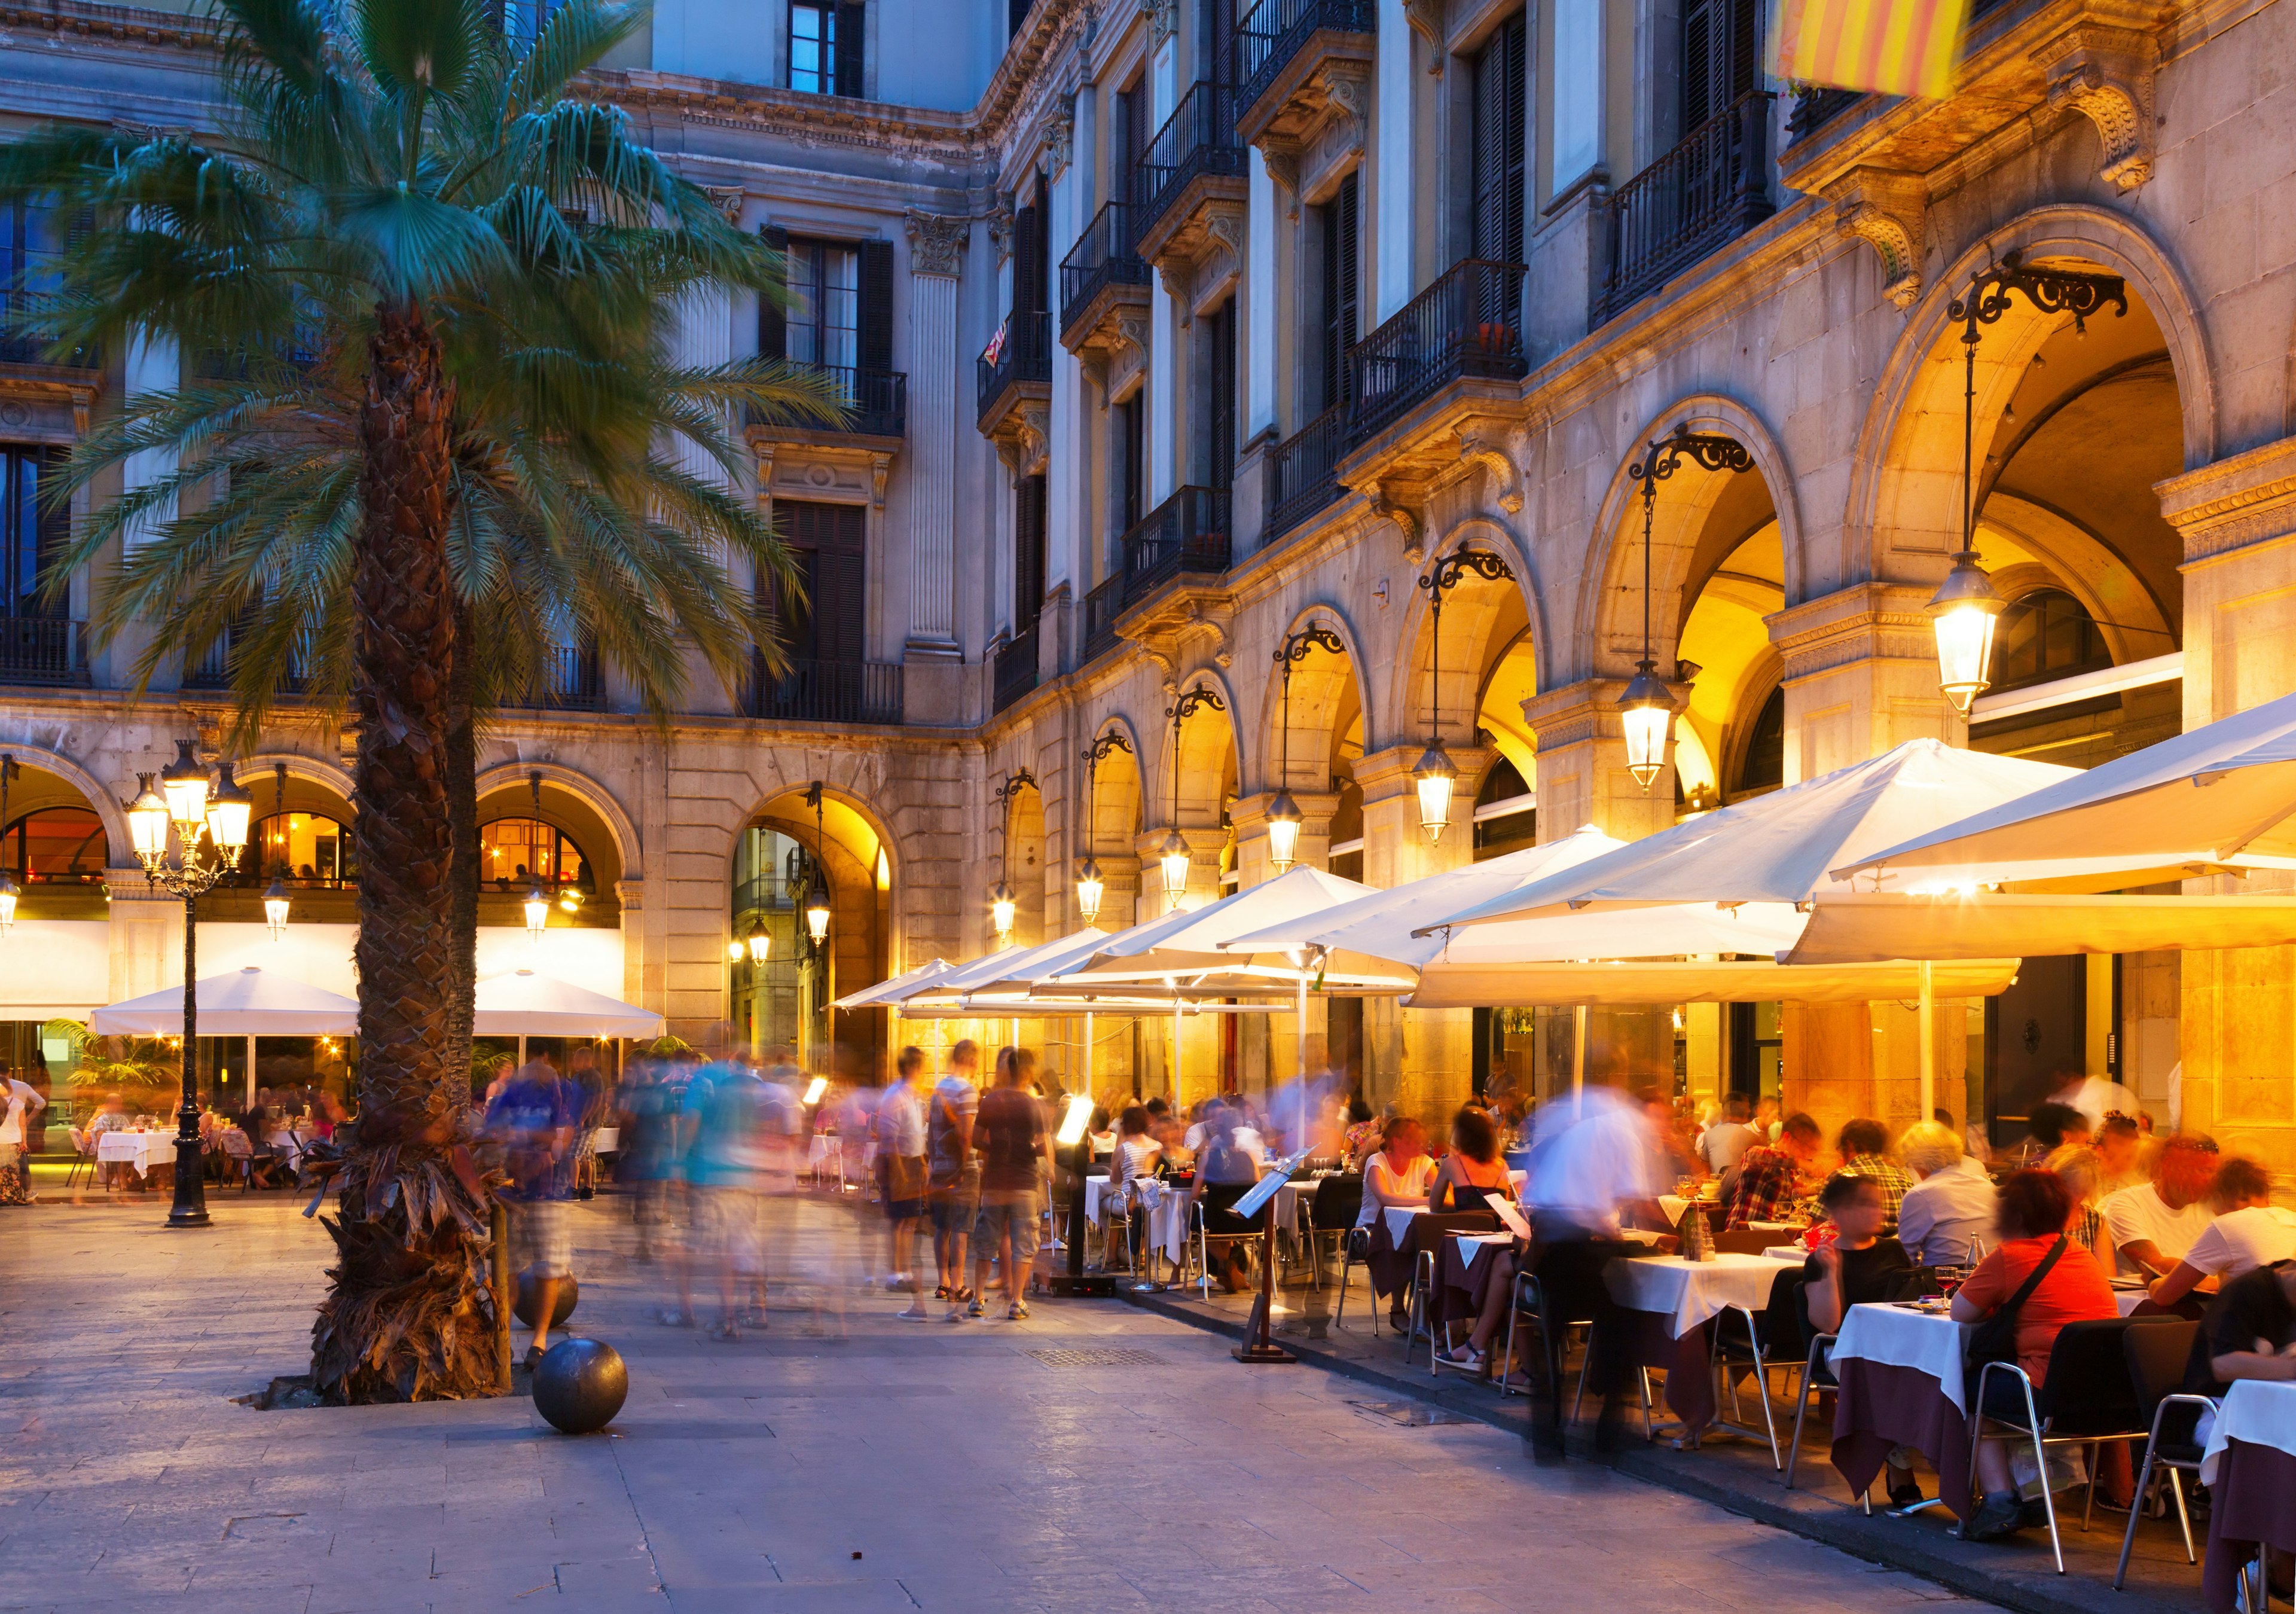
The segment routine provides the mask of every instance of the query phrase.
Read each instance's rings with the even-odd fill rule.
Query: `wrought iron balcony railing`
[[[1103,206],[1090,222],[1062,265],[1062,338],[1067,340],[1084,324],[1098,294],[1107,286],[1118,284],[1147,286],[1150,283],[1150,266],[1136,255],[1138,209],[1122,201],[1111,201]]]
[[[1085,624],[1082,661],[1087,663],[1116,647],[1119,641],[1114,624],[1124,602],[1122,572],[1104,579],[1086,594],[1084,603]]]
[[[1051,356],[1054,345],[1048,312],[1017,310],[1010,316],[1000,344],[992,342],[992,351],[985,351],[977,358],[977,417],[985,422],[1010,386],[1025,382],[1048,383],[1051,377]]]
[[[535,684],[514,703],[526,709],[595,710],[603,706],[603,685],[598,654],[594,646],[553,646],[545,653]]]
[[[187,668],[181,683],[184,689],[196,691],[221,691],[233,687],[235,655],[250,629],[247,620],[235,622],[211,643],[200,661]],[[288,667],[277,681],[275,692],[280,695],[299,695],[305,692],[308,679],[305,656],[299,651],[290,655]]]
[[[1357,440],[1382,428],[1451,382],[1463,378],[1521,379],[1529,369],[1520,324],[1525,266],[1468,259],[1460,261],[1349,352],[1353,388],[1351,438]]]
[[[872,436],[903,437],[906,430],[906,373],[843,366],[814,366],[834,381],[840,403],[849,412],[843,424],[830,426],[808,417],[770,420],[753,407],[745,413],[750,425],[806,428]]]
[[[1193,180],[1203,176],[1241,176],[1245,173],[1244,150],[1234,133],[1234,94],[1232,86],[1211,80],[1200,80],[1185,94],[1141,159],[1136,183],[1142,201],[1140,224],[1143,233],[1154,230]]]
[[[767,673],[760,656],[754,660],[747,708],[750,717],[779,720],[868,724],[898,724],[903,720],[904,670],[903,665],[805,660],[793,661],[778,676]]]
[[[1333,471],[1348,446],[1349,406],[1343,403],[1324,411],[1300,430],[1269,451],[1267,463],[1267,511],[1266,538],[1280,537],[1337,499],[1341,491]]]
[[[1001,645],[995,657],[993,674],[993,711],[1000,713],[1038,686],[1038,626],[1032,624]]]
[[[1674,149],[1620,188],[1610,201],[1608,268],[1596,316],[1599,324],[1773,213],[1767,127],[1771,94],[1754,90],[1690,133]]]
[[[1226,571],[1230,559],[1230,494],[1225,489],[1192,486],[1182,487],[1135,525],[1121,539],[1125,603],[1129,606],[1182,574],[1219,574]]]
[[[1326,29],[1362,34],[1376,33],[1377,0],[1259,0],[1237,24],[1235,57],[1239,85],[1234,105],[1239,115],[1247,111],[1273,86],[1304,45],[1318,31]]]
[[[75,684],[87,682],[84,623],[62,617],[0,616],[0,682],[22,684]]]

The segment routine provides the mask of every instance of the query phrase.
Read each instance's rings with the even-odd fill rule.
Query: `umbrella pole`
[[[1308,1005],[1308,979],[1303,970],[1299,976],[1297,983],[1297,1076],[1303,1083],[1308,1076],[1308,1061],[1306,1046],[1306,1019]]]
[[[1920,1120],[1928,1121],[1935,1111],[1936,1065],[1933,963],[1928,960],[1918,961],[1919,1003]]]
[[[1174,1005],[1170,1056],[1168,1061],[1172,1104],[1176,1111],[1182,1107],[1180,1064],[1180,1043],[1182,1032],[1182,1013],[1180,1003],[1176,997]]]
[[[1588,1009],[1585,1004],[1574,1007],[1572,1056],[1572,1090],[1575,1100],[1583,1091]]]
[[[519,1066],[522,1070],[527,1062],[527,1038],[524,1033],[518,1036],[518,1059]]]
[[[248,1108],[252,1109],[256,1089],[256,1036],[250,1034],[246,1036],[245,1043],[246,1067],[244,1074],[245,1102]]]
[[[1092,1093],[1093,1037],[1093,1014],[1088,1010],[1084,1016],[1084,1044],[1082,1058],[1082,1084],[1084,1092],[1087,1094]]]

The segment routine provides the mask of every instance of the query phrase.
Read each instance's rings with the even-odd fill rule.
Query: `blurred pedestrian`
[[[916,1079],[924,1061],[922,1051],[913,1045],[902,1048],[898,1059],[893,1081],[886,1087],[877,1107],[874,1126],[882,1194],[888,1227],[887,1287],[922,1290],[914,1271],[914,1236],[926,1208],[927,1177],[925,1130]],[[913,1294],[911,1307],[900,1315],[918,1321],[925,1317],[921,1293]]]
[[[509,1185],[501,1191],[508,1215],[513,1268],[535,1279],[532,1336],[523,1364],[531,1372],[546,1350],[560,1282],[571,1276],[570,1209],[570,1165],[577,1121],[576,1099],[546,1058],[536,1058],[509,1078],[485,1113],[486,1134],[503,1145]]]
[[[697,1073],[691,1096],[697,1112],[698,1130],[692,1168],[717,1279],[718,1314],[712,1338],[738,1340],[742,1326],[765,1327],[767,1319],[763,1207],[766,1086],[742,1058],[721,1053]]]
[[[1037,1246],[1038,1176],[1049,1160],[1049,1132],[1041,1103],[1027,1089],[1034,1073],[1034,1056],[1019,1052],[1000,1062],[999,1085],[980,1096],[972,1135],[981,1160],[980,1207],[974,1232],[976,1298],[968,1308],[968,1315],[983,1314],[988,1258],[1001,1255],[1008,1320],[1024,1320],[1029,1315],[1024,1292]]]
[[[979,1207],[980,1173],[972,1143],[979,1101],[977,1044],[970,1038],[960,1041],[951,1053],[951,1067],[932,1089],[927,1122],[928,1195],[932,1225],[937,1274],[936,1298],[947,1302],[944,1322],[962,1321],[964,1305],[973,1298],[967,1282],[967,1247]]]

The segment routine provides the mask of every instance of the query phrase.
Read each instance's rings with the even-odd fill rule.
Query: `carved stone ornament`
[[[1142,10],[1149,15],[1151,23],[1151,50],[1155,49],[1175,35],[1178,29],[1178,0],[1144,0]]]
[[[890,454],[883,452],[873,452],[871,456],[871,502],[873,506],[880,511],[883,510],[892,457]]]
[[[1064,110],[1047,119],[1045,129],[1044,168],[1049,179],[1057,181],[1069,167],[1071,160],[1074,124],[1073,110]]]
[[[1390,521],[1396,527],[1402,542],[1403,553],[1414,565],[1423,559],[1425,544],[1424,524],[1417,512],[1408,505],[1393,497],[1386,485],[1374,485],[1371,489],[1370,511],[1376,516]]]
[[[2097,131],[2103,152],[2099,176],[2123,193],[2135,191],[2152,177],[2154,152],[2153,78],[2158,52],[2152,36],[2135,30],[2093,25],[2075,26],[2035,51],[2031,58],[2043,72],[2049,107],[2087,116]]]
[[[704,187],[712,203],[729,224],[739,225],[741,213],[746,199],[746,190],[741,186],[711,186]]]
[[[1296,213],[1299,169],[1301,148],[1294,143],[1267,141],[1261,147],[1265,168],[1273,181],[1292,196]]]
[[[1014,213],[1008,199],[1000,199],[996,210],[988,217],[988,228],[996,264],[1000,268],[1012,258],[1013,249],[1013,235],[1016,221]]]
[[[1020,410],[1017,434],[1021,475],[1034,474],[1047,461],[1049,447],[1049,407],[1045,406],[1023,405]]]
[[[1439,78],[1445,70],[1445,0],[1403,0],[1405,14],[1409,26],[1429,41],[1431,59],[1429,72]]]
[[[1824,195],[1836,205],[1841,228],[1872,245],[1882,262],[1885,295],[1899,308],[1910,307],[1922,291],[1921,247],[1927,200],[1927,184],[1919,176],[1860,167],[1826,185]]]
[[[1147,350],[1146,345],[1151,332],[1151,321],[1144,313],[1136,314],[1128,311],[1119,314],[1117,322],[1118,349],[1128,348],[1139,353],[1144,361]]]
[[[913,273],[953,277],[960,276],[969,233],[970,221],[965,217],[931,214],[910,209],[905,214],[905,225],[911,250]]]
[[[1460,458],[1462,463],[1479,466],[1488,473],[1495,488],[1497,504],[1509,515],[1520,515],[1524,501],[1515,466],[1502,447],[1479,431],[1460,432]]]
[[[1369,69],[1361,63],[1334,61],[1325,70],[1330,102],[1352,123],[1349,143],[1359,150],[1367,150],[1369,121],[1372,101],[1372,76]]]

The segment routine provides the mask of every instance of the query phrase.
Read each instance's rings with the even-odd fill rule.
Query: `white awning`
[[[201,978],[195,986],[196,1033],[212,1036],[356,1035],[359,1008],[356,1001],[310,985],[279,971],[250,966],[221,975]],[[97,1036],[183,1036],[184,991],[180,985],[95,1010],[90,1019],[91,1030]]]
[[[839,1011],[898,1005],[912,995],[923,989],[955,967],[937,957],[910,970],[833,1001],[830,1006]]]
[[[522,970],[478,981],[475,995],[474,1033],[485,1036],[653,1037],[662,1034],[666,1021],[660,1014],[534,971]]]
[[[1037,990],[1067,992],[1095,985],[1153,981],[1208,995],[1295,991],[1303,973],[1326,991],[1352,994],[1409,990],[1411,971],[1373,959],[1327,961],[1319,965],[1267,952],[1238,955],[1226,944],[1277,924],[1328,913],[1342,904],[1377,894],[1372,888],[1302,865],[1278,877],[1193,910],[1178,910],[1109,938],[1096,947],[1037,977]]]
[[[1913,1001],[1920,995],[1919,965],[1904,963],[1789,967],[1767,961],[1605,962],[1529,965],[1455,965],[1438,960],[1423,971],[1419,989],[1402,1003],[1414,1008],[1553,1005],[1635,1006],[1730,1002],[1860,1003],[1895,999]],[[1939,998],[1995,995],[2013,983],[2021,960],[1998,959],[1936,965],[1932,988]]]
[[[1791,964],[1834,964],[1914,955],[1936,961],[1993,957],[2005,953],[2026,956],[2247,947],[2296,944],[2296,896],[2108,896],[1981,893],[1922,896],[1890,893],[1828,894],[1818,898],[1796,946],[1778,956]]]

